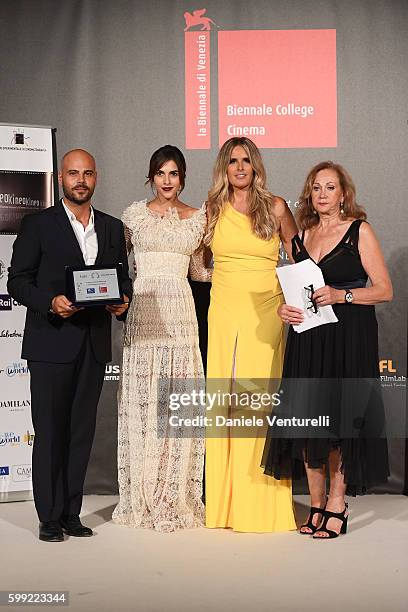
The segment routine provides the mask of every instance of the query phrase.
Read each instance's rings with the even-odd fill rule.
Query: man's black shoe
[[[93,535],[92,529],[86,527],[82,524],[78,515],[69,515],[67,516],[62,516],[60,520],[60,525],[65,533],[68,535],[76,537],[89,537]]]
[[[64,537],[63,532],[60,525],[58,521],[47,521],[39,523],[39,539],[43,541],[50,542],[60,542],[64,541]]]

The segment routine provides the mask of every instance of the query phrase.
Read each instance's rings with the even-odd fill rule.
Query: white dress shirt
[[[98,251],[98,245],[97,236],[94,225],[94,212],[92,206],[90,209],[90,216],[88,224],[86,228],[77,220],[75,216],[65,204],[62,199],[62,203],[75,234],[83,255],[85,265],[94,265]]]

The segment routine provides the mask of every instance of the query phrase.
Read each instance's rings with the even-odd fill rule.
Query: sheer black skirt
[[[304,465],[305,460],[310,468],[329,468],[329,454],[334,449],[339,449],[341,458],[341,467],[347,486],[347,495],[363,494],[371,487],[385,482],[389,475],[387,440],[385,436],[385,420],[378,369],[378,341],[377,324],[374,307],[349,304],[333,305],[339,323],[324,325],[299,334],[290,328],[286,348],[282,381],[283,401],[273,414],[284,423],[296,416],[301,426],[271,426],[268,432],[262,463],[266,473],[278,479],[299,479],[305,474]],[[320,428],[314,425],[304,426],[305,419],[316,420],[326,417],[326,421]]]

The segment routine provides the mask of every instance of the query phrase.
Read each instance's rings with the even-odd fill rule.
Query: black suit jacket
[[[52,298],[60,294],[65,294],[65,266],[84,266],[84,261],[80,247],[67,215],[60,200],[57,205],[34,214],[26,215],[23,219],[19,233],[13,245],[13,251],[7,286],[11,296],[28,309],[26,319],[22,350],[22,358],[34,361],[46,361],[56,363],[66,363],[74,360],[79,353],[88,329],[95,357],[101,364],[111,360],[111,316],[103,306],[87,308],[66,319],[49,313]],[[122,263],[122,281],[123,291],[131,298],[132,284],[128,274],[128,264],[123,225],[120,220],[94,209],[94,221],[98,242],[98,253],[95,265],[106,265]]]

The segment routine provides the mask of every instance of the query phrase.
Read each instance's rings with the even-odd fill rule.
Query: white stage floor
[[[241,534],[226,530],[195,529],[165,534],[116,526],[109,520],[117,498],[110,496],[85,496],[82,521],[96,531],[93,538],[67,538],[64,543],[43,543],[37,539],[38,525],[32,502],[0,503],[1,590],[67,590],[70,594],[70,610],[80,611],[195,612],[349,612],[405,612],[408,608],[408,497],[393,495],[372,495],[350,500],[349,533],[334,540],[321,542],[299,535],[295,532],[274,534]],[[308,498],[298,495],[295,499],[298,521],[306,517]],[[21,609],[7,605],[4,610]],[[35,606],[37,610],[50,609]]]

